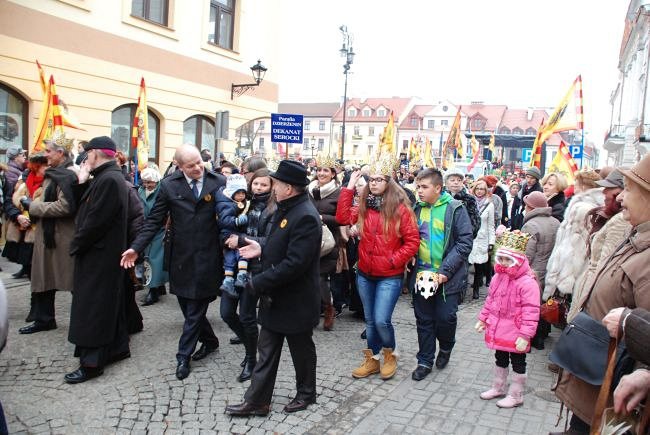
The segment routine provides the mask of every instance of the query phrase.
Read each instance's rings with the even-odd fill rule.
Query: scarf
[[[36,173],[31,170],[25,182],[31,198],[33,199],[34,194],[41,186],[43,182],[44,177],[36,175]]]
[[[324,185],[325,186],[320,186],[317,179],[311,182],[308,189],[313,198],[317,201],[323,199],[327,197],[334,192],[335,192],[338,187],[335,177],[329,182]]]
[[[45,170],[45,177],[51,181],[45,191],[43,198],[43,202],[53,202],[57,200],[57,187],[61,190],[64,198],[68,204],[70,216],[73,216],[77,208],[72,186],[78,183],[77,175],[72,171],[67,168],[73,165],[71,159],[68,159],[57,167],[51,167]],[[54,238],[55,228],[55,218],[43,218],[42,221],[44,240],[44,244],[46,248],[53,249],[57,247]]]
[[[481,213],[482,209],[482,208],[485,203],[487,200],[488,196],[486,195],[484,195],[484,196],[480,198],[475,196],[477,208]]]
[[[366,204],[367,208],[372,209],[378,211],[380,211],[381,206],[383,201],[383,197],[381,196],[376,196],[372,194],[368,194],[367,198],[366,199]]]

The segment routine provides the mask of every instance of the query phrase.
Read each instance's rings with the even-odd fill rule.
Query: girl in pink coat
[[[511,408],[523,405],[523,395],[526,379],[526,354],[530,348],[530,340],[535,334],[540,313],[539,286],[525,254],[526,244],[530,235],[523,233],[506,231],[500,241],[500,246],[495,255],[495,274],[491,282],[488,295],[475,327],[478,332],[485,332],[485,341],[488,348],[495,350],[496,365],[492,388],[480,394],[480,398],[486,400],[504,397],[495,404],[502,408]],[[506,394],[506,384],[509,363],[512,363],[513,374],[511,384]]]

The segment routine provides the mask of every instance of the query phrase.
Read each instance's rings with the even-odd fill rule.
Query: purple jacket
[[[491,282],[488,295],[478,319],[486,323],[485,336],[485,341],[488,348],[510,352],[523,353],[516,350],[515,345],[516,338],[521,337],[529,341],[535,334],[540,314],[539,285],[533,276],[527,258],[521,266],[513,266],[516,270],[512,277],[505,273],[496,272]],[[525,351],[526,353],[530,348],[530,342]]]

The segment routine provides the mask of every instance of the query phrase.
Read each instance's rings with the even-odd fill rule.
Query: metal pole
[[[345,129],[347,106],[347,85],[348,71],[348,67],[346,64],[346,68],[344,72],[345,76],[344,93],[343,116],[342,127],[341,152],[341,160],[345,160],[344,156],[345,136]]]

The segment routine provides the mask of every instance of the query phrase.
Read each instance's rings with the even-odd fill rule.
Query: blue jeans
[[[239,251],[236,249],[223,248],[223,262],[225,271],[233,272],[236,270],[239,257]]]
[[[382,347],[394,349],[396,345],[394,329],[391,320],[393,312],[401,292],[401,277],[373,279],[365,277],[359,273],[357,276],[357,285],[360,297],[362,301],[365,316],[368,347],[375,355],[379,353]]]
[[[416,320],[419,349],[417,356],[418,364],[429,368],[433,367],[436,350],[436,340],[440,343],[440,351],[451,352],[455,343],[455,336],[457,324],[457,313],[460,294],[445,295],[444,299],[442,291],[438,291],[434,296],[427,299],[416,292],[413,297],[413,304]]]

